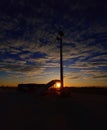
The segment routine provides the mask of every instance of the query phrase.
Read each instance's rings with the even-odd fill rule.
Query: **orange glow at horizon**
[[[70,79],[64,78],[64,87],[94,87],[92,86],[101,87],[107,87],[107,83],[106,78],[104,79],[96,79],[96,80],[91,78],[89,79],[81,79],[83,78],[76,80],[78,79],[73,80],[72,78],[72,80]],[[36,77],[38,78],[34,77],[29,79],[27,78],[23,79],[23,81],[19,79],[16,80],[16,79],[9,77],[11,78],[7,78],[1,79],[0,84],[0,86],[5,86],[18,87],[16,86],[20,83],[30,83],[28,82],[32,83],[41,84],[41,83],[45,84],[53,79],[59,79],[54,77],[53,77],[49,75],[49,77],[42,78],[40,77],[41,78]],[[60,89],[61,85],[59,81],[57,81],[54,85],[53,87],[57,89]],[[53,78],[50,78],[51,77]]]

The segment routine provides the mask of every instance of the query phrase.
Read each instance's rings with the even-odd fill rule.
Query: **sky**
[[[51,80],[60,78],[59,49],[59,43],[56,39],[58,32],[61,28],[64,32],[63,43],[63,57],[64,79],[64,86],[107,86],[107,12],[107,2],[103,0],[3,0],[0,4],[0,85],[17,86],[18,83],[46,83]]]

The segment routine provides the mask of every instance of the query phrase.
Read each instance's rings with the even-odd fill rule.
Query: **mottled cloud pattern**
[[[42,78],[47,75],[55,74],[59,73],[59,56],[59,43],[56,39],[57,33],[60,27],[64,30],[65,35],[63,41],[63,46],[64,68],[64,75],[66,80],[71,82],[75,80],[84,79],[104,80],[104,83],[107,78],[107,26],[106,7],[104,2],[100,3],[95,1],[80,2],[79,0],[76,2],[64,1],[60,4],[61,1],[51,1],[46,0],[45,2],[40,1],[36,2],[28,0],[27,1],[23,0],[16,1],[10,0],[12,1],[5,1],[0,4],[0,72],[2,77],[4,72],[5,77],[7,76],[20,78],[21,77],[35,77],[35,83],[36,81],[36,76]]]

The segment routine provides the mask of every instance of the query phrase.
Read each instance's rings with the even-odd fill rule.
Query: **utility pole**
[[[58,34],[57,39],[60,43],[60,78],[61,84],[61,88],[62,90],[64,86],[63,77],[63,48],[62,41],[64,34],[64,32],[63,31],[59,31]]]

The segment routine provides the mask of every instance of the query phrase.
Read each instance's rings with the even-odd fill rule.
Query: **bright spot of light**
[[[61,83],[60,82],[56,82],[55,87],[56,89],[60,89],[61,85]]]

